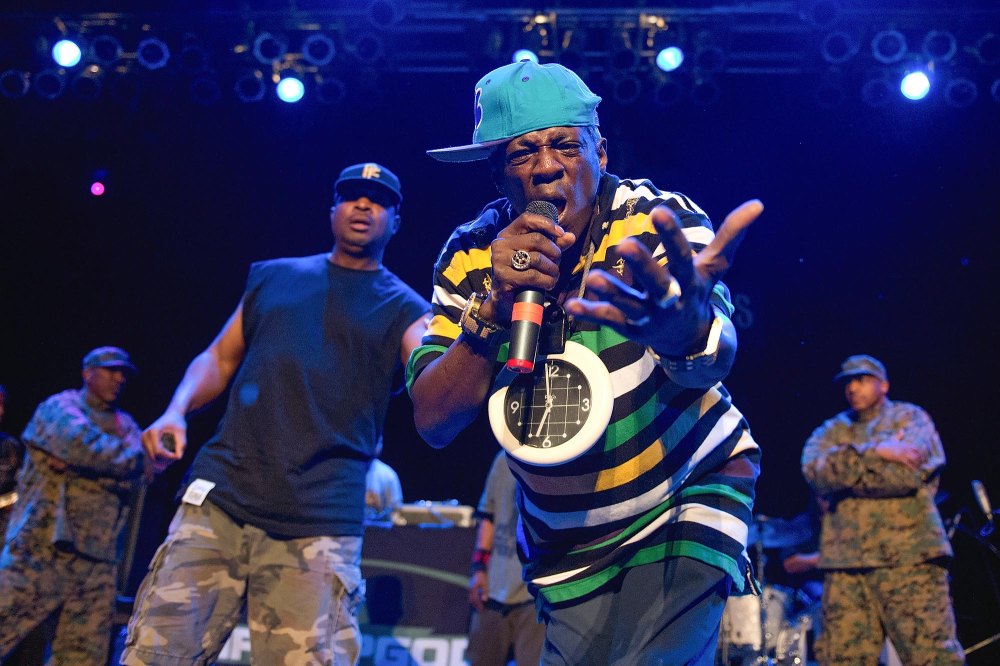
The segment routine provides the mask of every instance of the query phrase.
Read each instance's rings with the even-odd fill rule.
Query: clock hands
[[[535,434],[535,437],[539,437],[547,419],[552,409],[554,401],[554,397],[551,392],[550,381],[551,368],[547,363],[544,370],[546,383],[545,408],[540,421],[539,426]]]

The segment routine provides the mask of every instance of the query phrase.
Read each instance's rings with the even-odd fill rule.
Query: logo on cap
[[[483,109],[481,103],[481,99],[483,91],[482,87],[477,87],[474,96],[474,130],[478,130],[483,119]]]
[[[361,177],[367,179],[378,179],[381,175],[381,168],[376,164],[372,163],[368,163],[363,166],[361,173]]]

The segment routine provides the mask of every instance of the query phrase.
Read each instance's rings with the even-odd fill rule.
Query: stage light
[[[402,12],[397,1],[393,0],[370,0],[367,7],[369,20],[377,28],[386,28],[398,22],[401,18]]]
[[[680,67],[684,60],[684,55],[682,49],[676,46],[671,46],[660,50],[656,57],[656,65],[661,71],[670,72],[675,70]]]
[[[530,61],[538,64],[539,60],[538,56],[535,52],[528,49],[518,49],[513,54],[511,62],[515,63],[524,60],[530,60]]]
[[[190,74],[195,74],[206,70],[209,66],[209,59],[208,54],[201,45],[194,43],[187,43],[181,49],[177,57],[177,60],[182,70]]]
[[[221,97],[221,89],[219,84],[215,78],[207,74],[201,74],[192,80],[189,86],[189,93],[193,102],[202,106],[209,106],[218,102]]]
[[[635,69],[639,61],[639,56],[635,41],[632,34],[626,28],[613,31],[610,38],[609,59],[610,67],[617,72],[626,72]]]
[[[711,79],[702,79],[695,82],[691,90],[691,100],[698,106],[706,107],[714,104],[721,98],[721,90],[717,84]]]
[[[612,97],[617,104],[626,105],[631,104],[637,100],[641,94],[642,90],[642,83],[638,76],[629,73],[625,73],[615,77],[612,89]]]
[[[122,44],[114,36],[106,34],[97,36],[91,40],[89,51],[91,59],[101,65],[107,67],[113,66],[119,59],[123,52]]]
[[[893,85],[885,76],[877,76],[866,81],[862,87],[862,98],[865,103],[874,108],[884,107],[892,99],[894,94]]]
[[[716,72],[720,71],[724,68],[727,59],[725,51],[722,48],[712,44],[708,44],[697,49],[693,57],[693,64],[696,69],[703,72]]]
[[[74,41],[67,39],[61,39],[54,44],[51,53],[54,62],[61,67],[67,68],[71,68],[79,64],[82,58],[82,51],[79,45]]]
[[[85,101],[95,101],[100,97],[102,89],[102,80],[101,76],[102,72],[99,66],[95,65],[88,65],[83,71],[73,78],[70,84],[70,90],[74,96]]]
[[[253,70],[240,75],[236,80],[234,86],[234,90],[238,99],[244,103],[258,102],[264,98],[266,91],[266,85],[262,72],[258,70]]]
[[[384,44],[382,38],[376,33],[369,31],[353,34],[350,46],[353,56],[363,64],[368,65],[372,65],[381,60],[384,54]]]
[[[882,30],[876,34],[871,43],[871,49],[873,57],[879,62],[885,64],[890,64],[898,62],[905,57],[907,50],[907,46],[905,36],[897,30]]]
[[[971,106],[976,100],[978,96],[978,90],[976,84],[969,79],[961,77],[951,79],[944,85],[944,98],[946,103],[950,106],[958,108],[965,108]]]
[[[584,28],[572,27],[564,29],[560,32],[558,59],[559,63],[578,74],[583,78],[586,71],[586,59],[587,43],[591,33]]]
[[[653,103],[657,106],[663,108],[667,108],[675,106],[681,102],[685,97],[687,93],[686,88],[680,77],[674,75],[669,77],[661,76],[653,90],[652,97]]]
[[[9,99],[19,99],[23,97],[28,93],[30,86],[30,79],[28,73],[23,71],[12,69],[8,69],[0,74],[0,94]]]
[[[840,12],[840,8],[839,3],[834,0],[818,0],[810,5],[807,10],[805,15],[812,23],[818,27],[823,28],[830,26],[839,18]]]
[[[268,65],[283,60],[288,50],[288,44],[284,37],[268,32],[261,32],[255,39],[253,45],[253,56],[262,64]]]
[[[303,81],[292,74],[281,78],[276,87],[276,92],[279,99],[284,102],[289,103],[295,103],[301,100],[305,93]]]
[[[329,37],[320,33],[315,33],[310,35],[303,41],[302,50],[302,54],[303,60],[317,67],[324,66],[330,63],[334,58],[336,51],[334,41]]]
[[[924,99],[928,94],[930,90],[930,81],[926,73],[922,71],[913,71],[905,74],[900,83],[900,90],[904,97],[913,101],[918,101]]]
[[[94,181],[90,187],[90,191],[93,196],[101,196],[105,193],[106,189],[105,185],[99,181]]]
[[[550,25],[550,17],[545,14],[537,14],[521,26],[519,32],[512,44],[518,47],[513,53],[511,62],[518,62],[525,59],[538,63],[542,55],[553,55],[553,47],[551,39],[553,34]]]
[[[975,44],[974,51],[981,62],[987,65],[995,65],[1000,63],[1000,38],[994,32],[989,32],[979,39]]]
[[[925,36],[922,45],[922,51],[926,59],[939,62],[945,62],[951,60],[957,52],[957,41],[953,34],[947,31],[931,30]]]
[[[347,89],[345,83],[337,77],[325,77],[317,75],[313,91],[316,99],[322,104],[335,105],[343,101],[346,97]]]
[[[136,56],[139,63],[145,68],[149,70],[156,70],[165,67],[169,60],[170,56],[170,52],[166,43],[159,39],[154,37],[149,37],[139,42],[136,51]]]
[[[858,40],[847,32],[838,30],[826,34],[821,42],[820,51],[822,56],[827,63],[834,64],[841,64],[846,62],[855,56],[859,50]]]
[[[35,93],[44,99],[53,100],[57,98],[63,93],[65,86],[65,79],[62,73],[56,70],[50,69],[39,71],[34,77],[33,86]]]

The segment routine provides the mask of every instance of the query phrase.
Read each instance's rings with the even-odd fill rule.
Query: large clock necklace
[[[614,399],[610,373],[597,355],[585,346],[567,339],[568,327],[563,325],[557,329],[558,343],[552,351],[537,355],[534,372],[523,374],[503,369],[495,380],[488,403],[489,420],[495,437],[508,454],[524,463],[546,466],[562,464],[585,453],[602,437],[610,421]],[[585,287],[585,281],[593,259],[594,244],[591,240],[581,280],[580,297]],[[565,315],[557,304],[545,313],[556,312],[565,320]]]

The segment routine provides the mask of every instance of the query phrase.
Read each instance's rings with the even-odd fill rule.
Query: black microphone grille
[[[546,217],[553,221],[557,221],[558,217],[558,210],[555,205],[547,201],[539,200],[529,202],[526,207],[525,212],[541,215]]]

